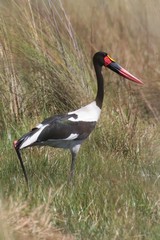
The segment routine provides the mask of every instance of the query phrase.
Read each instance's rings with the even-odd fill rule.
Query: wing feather
[[[20,149],[35,145],[42,145],[43,142],[47,142],[63,140],[68,140],[72,141],[77,140],[83,140],[88,137],[88,136],[94,128],[96,124],[96,122],[75,121],[69,120],[72,119],[76,119],[78,116],[75,114],[67,114],[65,115],[56,115],[56,116],[45,119],[45,120],[19,139],[16,143],[16,148],[18,149],[19,148]]]

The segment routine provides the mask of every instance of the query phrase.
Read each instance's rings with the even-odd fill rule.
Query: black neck
[[[99,65],[95,63],[94,65],[97,81],[97,89],[98,87],[97,91],[96,100],[95,98],[96,103],[99,108],[102,108],[103,99],[104,95],[104,85],[103,76],[101,72],[102,71],[102,67]]]

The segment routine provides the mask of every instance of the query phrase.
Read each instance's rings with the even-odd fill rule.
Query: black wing
[[[77,115],[75,114],[67,114],[65,115],[57,115],[46,119],[40,124],[36,127],[31,130],[31,131],[24,135],[16,142],[15,147],[18,149],[22,147],[22,148],[34,145],[39,142],[44,142],[50,140],[64,140],[68,138],[71,134],[75,134],[78,136],[73,135],[73,139],[71,137],[70,140],[82,140],[83,140],[88,137],[91,132],[94,129],[96,122],[73,121],[70,120],[70,118],[77,120]]]
[[[47,119],[42,122],[42,125],[47,125],[40,134],[37,140],[38,141],[45,141],[55,139],[64,139],[68,138],[71,134],[76,134],[78,135],[76,139],[77,140],[82,140],[88,137],[88,136],[94,128],[96,123],[97,122],[93,122],[75,121],[71,121],[70,118],[78,119],[76,114],[71,114],[69,115],[59,115],[55,116],[52,118]]]

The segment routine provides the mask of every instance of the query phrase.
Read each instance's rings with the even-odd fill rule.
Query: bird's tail
[[[37,128],[33,128],[31,131],[24,135],[18,140],[15,140],[13,143],[14,147],[16,152],[22,168],[23,172],[27,185],[28,185],[28,179],[27,175],[22,159],[20,151],[21,149],[26,148],[33,145],[35,141],[34,137],[33,138],[32,140],[32,136],[34,136],[34,135],[39,129]]]
[[[23,162],[20,151],[20,147],[24,139],[25,138],[22,138],[17,141],[16,139],[13,143],[13,145],[16,152],[22,168],[23,172],[27,185],[28,185],[28,179],[27,175]]]

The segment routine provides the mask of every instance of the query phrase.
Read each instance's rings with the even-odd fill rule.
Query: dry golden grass
[[[159,68],[160,56],[160,32],[159,27],[160,17],[159,13],[160,5],[160,0],[155,0],[154,3],[150,0],[146,2],[145,0],[139,1],[138,0],[132,1],[127,0],[117,1],[119,0],[107,1],[76,1],[70,0],[65,2],[67,12],[68,12],[75,30],[87,53],[91,57],[95,51],[103,50],[107,51],[117,61],[133,71],[135,75],[143,80],[145,84],[139,93],[143,102],[153,116],[158,118],[160,111],[159,98],[160,86],[159,82],[160,74]],[[80,30],[80,36],[79,33],[79,28]]]
[[[160,235],[159,225],[160,221],[159,171],[160,167],[159,159],[160,130],[158,121],[160,113],[159,94],[160,90],[159,77],[160,45],[159,14],[160,0],[148,1],[111,0],[113,1],[100,0],[35,1],[25,0],[4,1],[0,0],[0,98],[0,141],[1,154],[0,159],[0,183],[1,187],[0,218],[0,240],[23,239],[70,240],[74,239],[139,240],[158,240]],[[30,179],[31,188],[29,194],[26,190],[17,160],[11,147],[11,142],[47,116],[77,108],[93,99],[97,84],[91,80],[95,78],[91,59],[94,53],[99,50],[106,51],[120,64],[144,81],[143,89],[123,81],[119,82],[119,77],[108,71],[104,71],[105,79],[105,100],[100,122],[90,139],[90,143],[86,143],[80,153],[76,167],[77,171],[74,189],[66,188],[67,171],[69,167],[69,158],[67,154],[53,149],[29,150],[24,157]]]
[[[60,229],[53,227],[51,221],[52,217],[50,211],[48,203],[47,205],[46,203],[35,208],[34,211],[27,213],[29,207],[27,203],[18,202],[14,202],[14,200],[10,198],[6,205],[3,201],[1,201],[0,208],[1,215],[0,216],[0,222],[1,226],[0,233],[0,239],[6,240],[17,239],[29,240],[29,239],[33,240],[37,239],[46,240],[72,240],[76,239],[72,236],[68,234],[62,234],[62,229]]]

